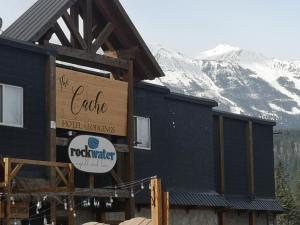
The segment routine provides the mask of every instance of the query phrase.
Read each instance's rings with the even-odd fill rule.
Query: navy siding
[[[0,126],[0,153],[2,157],[13,157],[29,159],[44,160],[46,159],[45,143],[46,131],[45,90],[45,79],[46,67],[48,56],[40,53],[0,43],[0,83],[14,85],[23,87],[24,99],[24,128],[20,128]]]
[[[273,137],[273,126],[267,126],[255,123],[253,125],[253,138],[254,168],[255,190],[255,195],[262,198],[267,197],[275,197],[274,182],[274,168]]]
[[[215,190],[214,161],[212,131],[212,113],[211,106],[183,101],[172,97],[168,91],[155,91],[136,87],[134,90],[134,95],[135,115],[141,116],[150,117],[151,121],[151,139],[152,147],[150,151],[139,149],[135,149],[135,165],[136,177],[140,178],[154,175],[158,175],[162,180],[165,188],[171,191],[183,191],[202,192]]]
[[[246,129],[246,122],[244,121],[226,118],[224,118],[224,150],[225,172],[225,193],[229,195],[235,195],[248,196],[248,181],[247,177],[248,173],[247,164],[248,166],[247,160]]]

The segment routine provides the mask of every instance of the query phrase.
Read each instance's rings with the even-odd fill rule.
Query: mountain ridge
[[[201,53],[197,56],[188,56],[178,51],[171,50],[157,44],[149,44],[150,49],[165,73],[165,77],[159,78],[149,82],[165,86],[176,92],[201,97],[213,99],[219,102],[219,109],[236,113],[259,117],[265,119],[275,120],[278,124],[278,128],[300,128],[300,61],[293,61],[274,59],[266,57],[262,54],[227,45],[220,45],[213,49]]]

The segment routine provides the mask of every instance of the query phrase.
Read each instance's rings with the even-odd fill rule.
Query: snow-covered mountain
[[[160,45],[154,44],[150,44],[150,49],[167,76],[155,80],[150,82],[166,86],[173,91],[190,95],[214,99],[219,103],[219,108],[223,110],[270,119],[276,120],[280,128],[300,128],[300,61],[285,61],[268,58],[261,54],[226,45],[220,45],[213,49],[201,53],[195,57],[190,57],[179,52],[167,49]]]

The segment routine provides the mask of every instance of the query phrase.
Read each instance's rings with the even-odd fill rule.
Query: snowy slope
[[[285,61],[268,58],[259,53],[244,50],[240,48],[227,45],[220,45],[213,49],[201,53],[195,57],[191,57],[175,51],[167,49],[160,45],[154,44],[150,44],[150,48],[167,76],[155,80],[150,82],[166,86],[175,92],[183,93],[195,96],[210,98],[214,99],[219,102],[221,109],[237,113],[252,115],[275,120],[278,122],[278,126],[289,128],[300,128],[300,61]]]

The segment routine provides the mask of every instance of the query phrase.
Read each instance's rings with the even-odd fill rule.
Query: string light
[[[112,203],[110,202],[106,202],[106,208],[111,208],[112,207]]]
[[[115,198],[119,197],[118,192],[118,190],[130,190],[130,195],[133,199],[134,198],[136,194],[140,192],[141,191],[134,192],[134,191],[139,185],[141,190],[145,190],[145,186],[149,181],[149,188],[151,191],[151,180],[156,178],[156,176],[152,177],[145,178],[141,180],[129,182],[120,184],[121,185],[109,186],[103,187],[103,188],[108,190],[113,191],[112,189],[114,189],[114,193],[109,197],[109,201],[106,202],[105,205],[107,208],[111,208],[114,200],[113,198]],[[59,204],[63,203],[64,208],[68,209],[68,205],[70,207],[70,211],[72,211],[74,219],[77,216],[75,211],[75,207],[82,205],[85,207],[86,206],[91,206],[92,203],[95,207],[99,208],[101,204],[100,203],[95,197],[93,202],[90,201],[93,199],[87,198],[87,200],[85,200],[77,205],[76,206],[72,204],[71,199],[68,203],[67,199],[63,199],[63,200],[64,201]],[[41,213],[40,210],[43,207],[42,202],[47,200],[48,196],[47,194],[43,196],[41,200],[37,201],[36,208],[36,214],[44,214],[44,216],[36,217],[37,216],[29,217],[28,220],[28,225],[30,225],[32,219],[40,219],[44,217],[44,223],[47,218],[44,212],[45,212],[51,209],[50,208],[42,211]],[[4,198],[9,196],[8,193],[0,193],[0,200],[4,195]],[[14,206],[15,202],[14,196],[10,196],[10,201]],[[18,223],[17,219],[15,219],[14,224],[15,225],[19,224]],[[51,225],[56,225],[55,224],[52,220]],[[78,191],[79,193],[84,194],[82,191]],[[29,194],[33,196],[38,194]],[[35,206],[34,204],[31,208]],[[70,205],[67,204],[69,203]]]
[[[64,210],[67,210],[68,209],[68,205],[66,199],[64,199],[63,202],[64,206]]]
[[[15,201],[13,196],[10,197],[10,198],[12,205],[15,205]]]
[[[41,201],[38,201],[36,207],[38,208],[36,209],[41,209],[42,208],[42,204]]]
[[[131,197],[134,198],[135,196],[133,188],[131,190]]]
[[[115,198],[118,198],[117,187],[115,187]]]
[[[45,214],[44,216],[44,220],[43,218],[44,225],[47,225],[48,224],[47,219]]]

